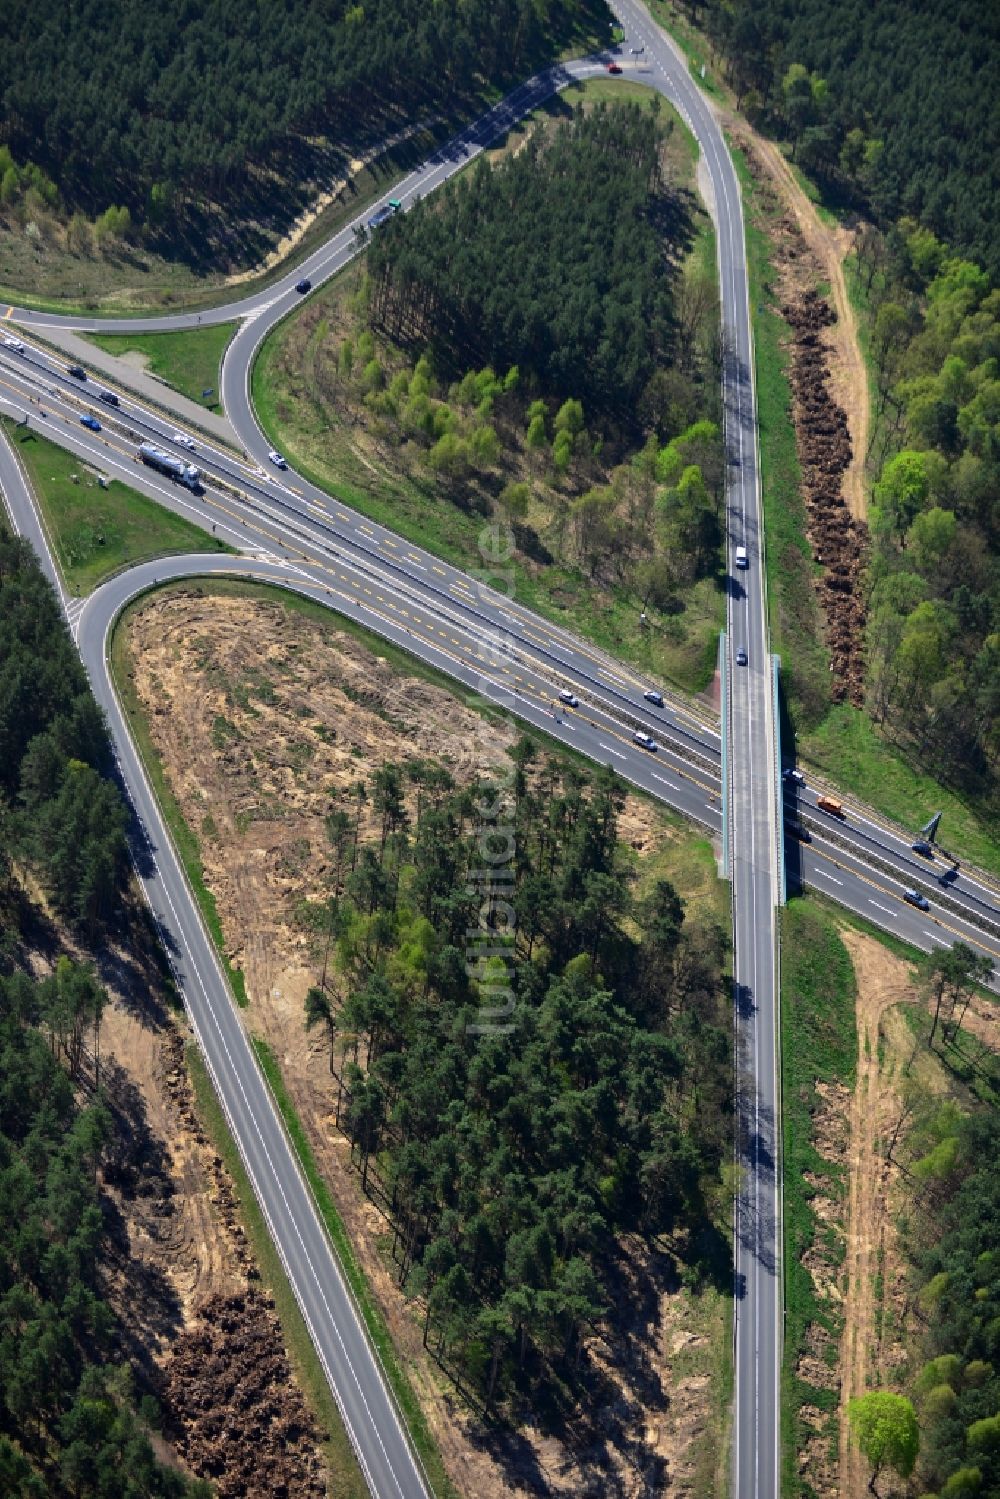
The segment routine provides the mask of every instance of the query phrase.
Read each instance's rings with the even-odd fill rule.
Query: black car
[[[295,284],[295,290],[300,294],[307,294],[311,289],[311,281],[306,278],[302,278]]]
[[[664,706],[664,701],[661,693],[654,690],[646,690],[643,695],[645,700],[661,708]]]
[[[119,397],[113,392],[109,390],[100,390],[97,397],[103,402],[108,405],[115,407],[119,407]]]
[[[928,911],[930,907],[928,900],[920,892],[907,888],[903,892],[903,899],[908,903],[924,911]]]
[[[67,369],[68,375],[84,382],[87,378],[85,370],[80,365],[70,365]]]

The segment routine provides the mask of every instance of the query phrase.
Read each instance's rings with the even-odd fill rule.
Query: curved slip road
[[[729,689],[724,727],[729,771],[729,854],[733,886],[735,1019],[741,1090],[739,1147],[747,1181],[736,1212],[736,1403],[733,1486],[738,1495],[776,1495],[779,1487],[778,1392],[781,1350],[781,1220],[776,921],[781,800],[777,778],[771,673],[768,647],[751,336],[741,203],[737,179],[718,125],[680,55],[634,0],[619,0],[616,9],[627,33],[620,57],[627,74],[663,93],[679,109],[698,139],[711,181],[717,221],[722,316],[727,350],[724,375],[730,574],[741,586],[730,591],[726,664]],[[664,741],[664,730],[710,747],[711,729],[690,715],[654,712],[642,699],[642,683],[629,671],[477,581],[472,590],[460,573],[338,504],[294,474],[282,483],[237,468],[228,478],[268,507],[271,543],[299,551],[308,572],[318,552],[345,558],[426,609],[425,628],[440,631],[442,619],[495,652],[497,638],[509,640],[526,677],[509,668],[489,673],[486,691],[500,693],[512,711],[619,770],[623,775],[716,829],[721,821],[706,784],[685,785],[675,762],[646,757],[629,743],[629,730],[640,725]],[[343,267],[360,248],[353,224],[271,287],[209,312],[144,319],[79,319],[13,310],[27,327],[66,326],[113,331],[186,328],[198,323],[243,319],[224,361],[221,394],[246,453],[265,466],[269,444],[257,425],[250,398],[252,361],[264,337],[299,302],[293,283],[305,274],[317,285]],[[391,191],[406,206],[447,179],[526,113],[572,81],[602,74],[611,55],[554,68],[523,85]],[[898,897],[858,871],[851,857],[815,848],[800,851],[799,867],[836,898],[860,910],[867,901],[885,914],[868,916],[923,946],[944,940],[928,929],[939,922],[898,905]],[[554,722],[544,700],[560,681],[586,694],[595,719],[573,715]],[[407,626],[400,626],[407,646],[465,681],[467,668],[451,652]],[[168,424],[133,405],[129,416],[169,443]],[[312,588],[265,559],[262,574],[291,587]],[[93,601],[77,617],[82,650],[89,647]],[[733,563],[736,545],[747,546],[750,568],[738,573]],[[181,560],[155,566],[155,577],[180,576]],[[247,562],[212,562],[212,572],[247,571]],[[338,608],[351,612],[351,598],[334,588]],[[390,635],[397,625],[382,615],[374,627]],[[216,454],[205,467],[217,470],[233,460]],[[739,648],[747,651],[748,666],[735,665]],[[865,883],[885,897],[881,902],[861,888]],[[200,558],[186,573],[207,571]]]

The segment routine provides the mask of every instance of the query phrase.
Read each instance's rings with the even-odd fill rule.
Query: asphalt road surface
[[[32,425],[252,555],[241,558],[178,558],[132,570],[102,586],[84,606],[63,596],[74,633],[113,731],[125,779],[151,841],[141,870],[225,1106],[374,1493],[420,1493],[421,1479],[266,1091],[133,750],[103,666],[106,629],[125,601],[157,578],[244,572],[307,592],[399,643],[529,723],[597,760],[721,834],[720,735],[710,716],[669,697],[661,710],[643,699],[646,684],[630,669],[515,603],[482,577],[471,579],[348,509],[295,474],[275,471],[252,409],[248,382],[261,340],[301,301],[293,285],[304,274],[317,286],[346,265],[363,244],[357,233],[378,203],[278,282],[211,311],[137,320],[72,318],[13,309],[25,328],[179,329],[202,323],[243,320],[223,363],[221,394],[247,460],[198,437],[196,455],[175,442],[172,422],[122,393],[118,411],[100,405],[94,384],[71,381],[62,361],[29,344],[23,356],[0,350],[0,398],[22,403]],[[959,936],[1000,960],[1000,911],[991,884],[961,873],[938,901],[937,868],[910,851],[905,834],[855,812],[825,832],[812,787],[781,786],[777,779],[771,662],[768,651],[751,341],[742,213],[735,174],[718,125],[676,51],[637,3],[618,0],[627,40],[615,53],[555,68],[527,82],[388,193],[406,206],[444,181],[530,110],[576,79],[602,75],[612,54],[628,75],[667,95],[698,137],[714,192],[724,333],[730,589],[725,662],[729,826],[726,832],[733,889],[735,1009],[741,1090],[739,1146],[747,1185],[736,1211],[736,1398],[733,1492],[763,1498],[778,1493],[778,1394],[781,1350],[781,1208],[775,904],[778,893],[783,788],[787,813],[813,829],[813,842],[785,848],[789,884],[813,886],[925,950]],[[200,465],[206,480],[197,497],[134,465],[135,443],[148,438]],[[6,445],[0,443],[0,478],[16,521],[46,555],[44,539]],[[901,902],[904,883],[929,891],[933,909],[925,914]],[[78,425],[87,410],[103,422],[99,436]],[[655,737],[656,753],[635,745],[636,729]],[[561,688],[580,696],[577,709],[558,704]],[[747,547],[749,568],[735,568],[735,547]]]

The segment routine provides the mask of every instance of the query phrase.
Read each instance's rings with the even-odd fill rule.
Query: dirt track
[[[825,224],[798,182],[790,164],[776,144],[751,129],[744,121],[732,115],[725,123],[738,143],[749,142],[787,211],[791,213],[804,240],[830,285],[830,295],[836,318],[825,339],[830,353],[831,390],[835,401],[845,412],[853,454],[843,476],[843,496],[854,519],[867,520],[867,497],[865,481],[865,458],[868,450],[870,410],[867,371],[859,342],[856,316],[847,292],[843,263],[852,243],[849,229]]]
[[[877,1291],[880,1281],[884,1299],[890,1296],[903,1273],[889,1197],[894,1171],[887,1158],[887,1141],[901,1106],[894,1080],[900,1058],[895,1047],[885,1047],[883,1060],[882,1023],[886,1010],[917,997],[909,978],[909,967],[874,939],[845,927],[840,935],[852,958],[857,981],[857,1080],[851,1103],[843,1333],[840,1356],[840,1412],[839,1453],[840,1499],[862,1499],[868,1491],[869,1467],[851,1441],[846,1413],[847,1401],[871,1388],[896,1360],[892,1349],[883,1346],[883,1319]],[[904,1035],[896,1038],[906,1046],[904,1023]]]

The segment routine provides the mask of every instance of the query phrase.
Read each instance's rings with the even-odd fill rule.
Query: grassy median
[[[104,351],[117,356],[133,352],[145,355],[148,370],[187,398],[214,412],[221,411],[219,396],[221,361],[238,325],[234,322],[192,328],[171,333],[87,334],[88,339]]]
[[[794,899],[781,913],[782,941],[781,1003],[785,1336],[782,1378],[782,1490],[790,1496],[800,1492],[798,1458],[808,1431],[799,1415],[804,1404],[818,1409],[835,1421],[836,1390],[807,1383],[798,1372],[798,1362],[818,1331],[821,1347],[836,1347],[841,1329],[834,1302],[817,1298],[815,1282],[802,1258],[817,1245],[826,1265],[837,1265],[844,1249],[832,1227],[819,1222],[810,1203],[817,1192],[806,1176],[824,1181],[823,1194],[835,1199],[844,1191],[844,1168],[817,1152],[813,1120],[820,1102],[816,1084],[839,1084],[853,1089],[857,1059],[855,1008],[856,982],[850,957],[838,934],[835,918],[809,899]]]
[[[198,552],[219,553],[233,550],[200,528],[115,479],[102,488],[96,471],[80,458],[29,428],[17,427],[9,418],[3,418],[4,427],[25,466],[32,490],[40,503],[55,557],[70,592],[80,596],[90,593],[101,581],[123,568],[165,555]]]

